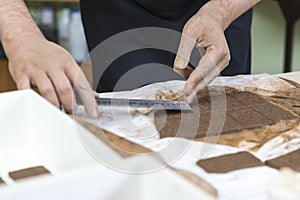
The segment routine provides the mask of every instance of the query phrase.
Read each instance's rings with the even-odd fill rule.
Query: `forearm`
[[[43,34],[39,30],[31,16],[23,0],[1,0],[0,3],[0,39],[2,43],[7,54],[9,54],[14,51],[17,47],[20,41],[26,38],[35,37],[39,37],[43,38]]]
[[[196,15],[203,15],[204,13],[210,15],[210,17],[214,17],[221,25],[224,31],[236,18],[237,18],[249,9],[251,8],[261,1],[262,0],[211,0],[202,7]]]

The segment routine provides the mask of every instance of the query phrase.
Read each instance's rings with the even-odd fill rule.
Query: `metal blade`
[[[188,111],[192,110],[190,106],[190,105],[183,101],[173,101],[155,100],[135,99],[127,99],[107,98],[96,98],[97,104],[101,106],[106,106],[121,107],[125,107],[130,106],[128,107],[148,108],[158,109],[173,110],[183,110]]]

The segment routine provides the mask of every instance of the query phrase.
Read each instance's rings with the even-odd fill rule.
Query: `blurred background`
[[[280,6],[277,0],[264,0],[254,8],[254,12],[252,32],[252,74],[265,73],[275,74],[284,72],[284,67],[286,32],[286,23],[284,15]],[[79,64],[83,61],[87,54],[87,49],[80,17],[79,4],[79,0],[25,0],[36,22],[48,39],[59,44],[69,51]],[[300,71],[300,20],[295,22],[294,31],[294,35],[292,45],[291,71]],[[3,51],[0,47],[0,92],[14,90],[15,86],[8,72],[6,59]],[[91,73],[90,69],[85,69],[86,74]]]
[[[264,72],[273,74],[276,73],[282,73],[284,65],[286,25],[284,16],[278,2],[270,0],[264,0],[254,8],[254,12],[252,32],[252,73],[256,74],[259,73],[264,73]],[[295,22],[293,44],[292,53],[292,71],[300,71],[300,20]],[[299,8],[295,8],[299,14]],[[298,5],[299,0],[294,0],[294,2],[298,1]]]

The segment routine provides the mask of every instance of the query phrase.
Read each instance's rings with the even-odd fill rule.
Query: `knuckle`
[[[19,72],[20,74],[27,75],[31,75],[33,73],[33,69],[32,68],[27,66],[28,65],[23,65],[25,66],[21,66]]]
[[[221,48],[217,48],[215,52],[216,52],[216,56],[221,60],[226,61],[224,60],[229,61],[230,59],[230,52],[228,48],[227,47],[223,48],[225,47]]]
[[[72,90],[71,87],[64,85],[62,87],[61,85],[58,89],[58,93],[61,95],[66,95],[70,94]]]
[[[189,19],[185,25],[184,28],[189,29],[193,27],[198,21],[195,17],[193,17]]]
[[[44,85],[39,88],[41,93],[44,95],[48,95],[52,93],[53,89],[50,85]]]
[[[78,67],[79,67],[75,60],[71,57],[69,58],[64,62],[66,64],[64,66],[67,68],[74,68],[75,66],[75,68]]]
[[[183,29],[183,33],[186,34],[190,33],[191,27],[191,26],[190,22],[187,22],[184,27]]]
[[[192,19],[189,20],[184,26],[183,30],[183,34],[188,36],[191,37],[195,37],[197,32],[200,32],[199,28],[200,27],[196,25],[196,20],[192,18]]]

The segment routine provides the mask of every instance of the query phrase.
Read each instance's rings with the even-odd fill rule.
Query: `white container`
[[[51,7],[42,7],[41,12],[41,25],[51,27],[55,26],[54,25],[54,9]]]
[[[63,8],[60,12],[59,16],[58,17],[58,41],[59,45],[63,47],[67,50],[69,50],[69,39],[70,21],[70,15],[71,13],[69,8]]]
[[[111,200],[117,199],[130,200],[138,199],[141,200],[164,199],[215,199],[198,187],[167,168],[153,173],[138,175],[123,173],[103,166],[94,158],[82,144],[81,140],[84,136],[85,143],[89,148],[93,148],[93,152],[98,152],[109,156],[110,160],[109,162],[124,166],[124,168],[137,169],[146,164],[149,165],[158,161],[146,156],[138,156],[125,159],[122,158],[93,135],[80,125],[73,121],[70,117],[63,113],[34,92],[30,90],[26,90],[0,94],[0,175],[7,185],[0,185],[0,200],[17,200],[22,199],[27,200],[51,200],[55,199],[72,200],[79,200],[83,199],[96,200],[100,199]],[[43,166],[51,172],[51,175],[46,175],[15,181],[9,178],[8,173],[17,170],[31,167],[39,165]]]
[[[63,113],[47,101],[31,90],[20,91],[0,94],[0,161],[1,165],[0,170],[0,177],[10,186],[18,183],[14,181],[8,176],[8,172],[41,165],[48,169],[52,175],[57,176],[73,171],[80,170],[87,167],[97,166],[101,166],[85,148],[82,143],[80,134],[83,134],[88,144],[92,148],[98,148],[98,152],[107,152],[112,160],[120,161],[121,157],[103,143],[97,139],[84,128],[76,123],[68,116]]]
[[[72,55],[77,62],[81,62],[86,58],[88,53],[86,40],[85,37],[84,30],[81,17],[80,10],[78,9],[73,9],[72,11],[72,15],[70,25],[70,30],[69,34],[70,40],[70,51]]]
[[[56,178],[49,178],[47,181],[39,179],[27,181],[27,185],[18,185],[11,189],[6,190],[0,193],[0,199],[9,200],[29,199],[32,200],[51,200],[55,199],[60,200],[80,200],[84,199],[93,200],[121,200],[163,200],[167,199],[178,200],[196,200],[200,199],[211,200],[217,199],[200,188],[167,168],[161,170],[154,173],[149,173],[138,175],[121,173],[108,168],[104,169],[94,168],[87,168],[79,172],[66,174]],[[135,157],[130,159],[124,160],[124,165],[130,165],[133,169],[145,164],[145,163],[158,162],[150,159],[143,159],[139,157]]]

